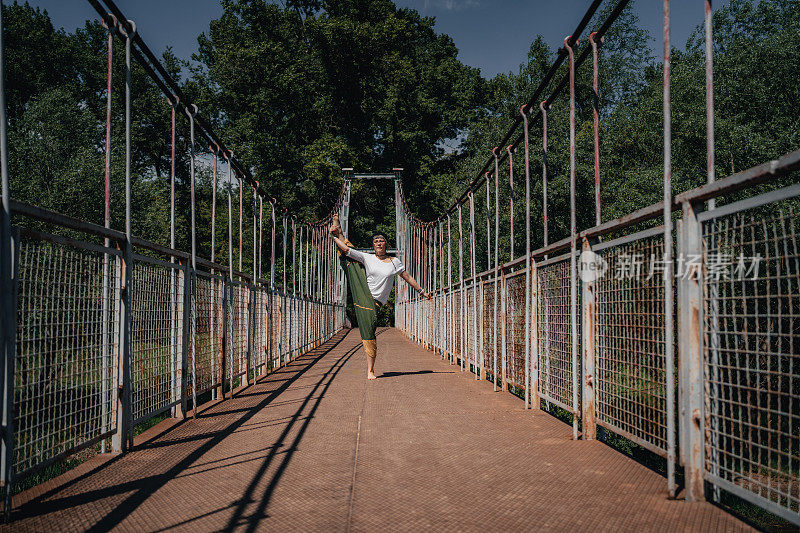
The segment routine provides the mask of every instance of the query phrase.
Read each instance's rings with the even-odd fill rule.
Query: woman
[[[394,284],[394,278],[398,275],[424,297],[430,299],[431,295],[425,292],[407,271],[400,260],[386,254],[386,238],[380,234],[373,235],[372,243],[375,254],[366,254],[353,249],[351,244],[343,235],[339,221],[338,215],[334,214],[330,232],[339,251],[343,268],[346,274],[354,304],[355,313],[367,358],[368,380],[375,379],[374,366],[377,355],[376,330],[377,322],[377,307],[386,304]]]

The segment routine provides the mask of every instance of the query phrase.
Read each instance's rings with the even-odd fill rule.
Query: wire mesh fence
[[[453,342],[451,349],[451,351],[454,355],[454,359],[457,361],[463,355],[463,330],[464,324],[463,301],[461,287],[454,289],[453,294],[452,318]]]
[[[182,363],[184,355],[183,315],[185,278],[182,266],[138,256],[134,262],[131,286],[131,363],[132,419],[137,423],[180,402],[180,383],[182,376]]]
[[[470,282],[465,291],[465,354],[467,363],[467,367],[471,366],[473,371],[477,371],[479,367],[479,362],[477,345],[478,333],[475,327],[477,325],[475,321],[476,311],[476,292],[474,283]]]
[[[14,388],[14,469],[20,477],[71,450],[91,444],[116,429],[115,413],[117,398],[116,334],[119,327],[118,315],[112,311],[119,296],[119,251],[85,243],[59,244],[23,235],[17,251],[19,273],[17,292],[17,337]]]
[[[494,380],[496,378],[498,350],[495,333],[496,320],[494,303],[495,299],[495,286],[494,281],[484,281],[482,285],[482,319],[483,328],[481,337],[483,357],[483,364],[484,370],[492,375]]]
[[[570,256],[566,255],[549,261],[537,267],[538,287],[537,311],[539,338],[539,393],[542,398],[555,403],[565,409],[573,411],[573,379],[574,373],[572,355],[571,297]]]
[[[281,335],[282,327],[282,308],[281,304],[282,298],[279,293],[275,292],[270,295],[271,309],[269,324],[271,333],[269,341],[270,343],[270,355],[269,368],[274,368],[280,365]]]
[[[526,326],[525,319],[525,295],[526,281],[525,270],[512,276],[507,277],[505,285],[506,299],[506,366],[505,371],[507,382],[519,389],[524,389],[526,371],[525,330]]]
[[[595,363],[596,385],[595,409],[598,424],[603,425],[653,449],[664,456],[667,450],[666,391],[664,276],[656,267],[662,265],[664,241],[662,233],[644,232],[615,242],[611,242],[595,247],[596,252],[605,262],[608,270],[596,280],[596,322]]]
[[[681,243],[673,262],[678,289],[670,303],[665,267],[665,237],[663,225],[630,234],[626,224],[611,228],[618,237],[592,246],[602,271],[589,278],[578,269],[573,275],[570,254],[532,257],[530,327],[526,329],[526,272],[519,262],[503,266],[502,284],[496,284],[494,270],[481,273],[479,286],[455,284],[437,297],[437,310],[445,300],[451,308],[432,317],[425,302],[416,299],[399,302],[408,319],[403,326],[413,339],[425,342],[432,335],[427,320],[449,320],[452,331],[445,336],[446,348],[491,381],[521,390],[531,378],[535,406],[539,399],[572,413],[573,437],[578,438],[579,418],[586,428],[597,424],[667,460],[668,478],[678,436],[688,485],[691,472],[711,484],[717,500],[724,490],[800,525],[800,236],[800,185],[793,185],[702,212],[705,196],[684,201],[684,216],[672,241]],[[679,405],[672,404],[676,387],[681,392]],[[473,310],[477,303],[478,328],[473,326]],[[532,340],[528,352],[525,345],[526,332]],[[697,249],[696,258],[686,252]]]
[[[132,253],[129,287],[130,315],[129,351],[121,346],[124,293],[122,289],[123,254],[119,249],[30,229],[20,229],[22,238],[15,241],[14,255],[19,274],[14,278],[17,310],[13,398],[13,469],[15,482],[85,447],[98,446],[120,430],[122,419],[137,425],[172,408],[186,410],[196,384],[198,395],[223,385],[236,387],[244,373],[254,367],[256,375],[279,365],[277,348],[281,345],[288,356],[286,339],[293,335],[294,350],[300,351],[329,338],[344,324],[343,306],[294,297],[294,315],[273,306],[290,299],[264,286],[228,280],[215,273],[193,272],[183,264]],[[129,354],[129,381],[118,373],[125,353]],[[117,394],[122,386],[130,389],[129,405]],[[223,357],[223,338],[231,344],[226,349],[227,359]]]
[[[230,367],[229,378],[231,382],[231,387],[235,386],[236,380],[244,375],[247,371],[248,341],[248,331],[249,321],[248,317],[249,287],[244,283],[234,281],[229,282],[230,288],[229,319],[230,323],[229,336],[229,357]]]
[[[702,226],[705,273],[703,288],[703,305],[706,453],[706,476],[713,484],[750,500],[800,524],[800,366],[800,229],[797,198],[785,198],[750,207],[754,202],[745,202],[712,212]]]
[[[190,379],[188,384],[191,390],[192,384],[196,381],[197,393],[200,394],[220,385],[222,358],[221,342],[222,338],[222,292],[223,280],[219,276],[198,272],[196,278],[196,290],[194,314],[195,318],[195,339],[196,343],[195,380]]]
[[[269,349],[268,342],[269,332],[269,310],[270,294],[268,290],[264,288],[255,288],[252,293],[253,302],[252,317],[253,340],[252,347],[252,355],[253,365],[258,375],[263,372],[268,359]]]

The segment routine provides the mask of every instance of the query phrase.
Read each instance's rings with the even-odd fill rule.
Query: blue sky
[[[502,72],[515,71],[525,59],[530,44],[540,33],[554,49],[560,46],[565,36],[572,31],[589,4],[588,0],[394,0],[397,5],[418,10],[422,15],[436,17],[436,31],[451,35],[459,51],[459,58],[466,64],[479,68],[486,78]],[[209,21],[222,13],[218,0],[115,0],[125,14],[136,21],[139,33],[158,56],[166,47],[171,46],[178,57],[188,60],[197,47],[197,35],[208,30]],[[30,4],[47,10],[56,26],[71,31],[80,26],[89,18],[96,18],[96,13],[86,0],[27,0]],[[704,2],[700,0],[672,0],[672,45],[683,48],[691,32],[703,19]],[[648,30],[653,38],[651,44],[656,56],[660,55],[661,38],[661,0],[634,0],[634,6],[642,27]],[[715,1],[715,8],[727,4],[729,0]]]

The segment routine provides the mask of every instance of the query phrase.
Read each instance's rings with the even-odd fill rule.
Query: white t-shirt
[[[400,259],[392,258],[390,262],[385,262],[379,259],[373,254],[360,252],[351,248],[346,256],[363,264],[365,268],[367,284],[374,299],[381,303],[382,305],[386,303],[393,287],[395,276],[400,274],[406,270]]]

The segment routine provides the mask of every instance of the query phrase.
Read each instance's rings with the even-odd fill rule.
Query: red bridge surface
[[[136,438],[135,450],[121,457],[97,456],[72,471],[15,498],[14,521],[3,530],[217,531],[222,530],[317,531],[386,531],[431,529],[457,531],[579,530],[730,531],[750,529],[744,523],[711,504],[667,500],[665,478],[598,441],[571,441],[571,427],[542,411],[524,411],[522,400],[499,391],[407,340],[400,332],[389,328],[379,334],[378,380],[366,382],[364,355],[357,331],[340,333],[324,345],[224,401],[201,406],[197,420],[166,420]]]

